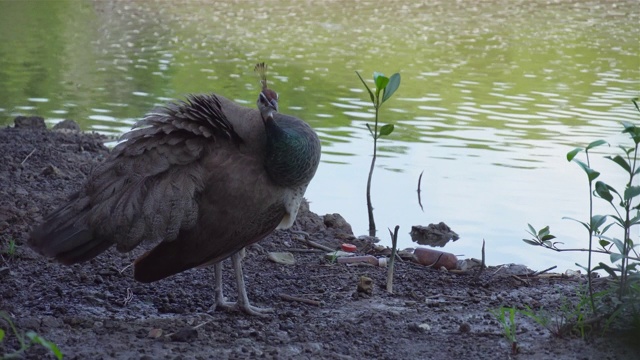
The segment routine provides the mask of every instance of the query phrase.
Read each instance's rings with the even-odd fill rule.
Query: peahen
[[[221,288],[220,261],[232,257],[238,291],[238,302],[234,305],[248,313],[257,314],[265,310],[251,306],[246,295],[241,263],[243,248],[258,241],[277,229],[289,228],[294,223],[303,195],[319,164],[321,149],[319,137],[302,119],[278,113],[278,94],[267,87],[266,66],[262,63],[255,67],[261,78],[262,88],[257,101],[258,110],[241,106],[219,95],[191,95],[186,100],[148,114],[122,137],[126,140],[115,147],[107,159],[94,170],[82,188],[70,197],[68,202],[46,217],[43,224],[32,231],[28,244],[39,253],[68,265],[90,260],[113,245],[121,252],[130,251],[144,241],[157,242],[156,246],[134,261],[134,278],[142,282],[153,282],[195,267],[216,265],[216,305],[225,306]]]

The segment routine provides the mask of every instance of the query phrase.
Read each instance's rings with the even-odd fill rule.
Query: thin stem
[[[627,257],[631,251],[630,244],[630,236],[631,238],[630,229],[631,226],[630,221],[630,215],[632,202],[631,202],[632,198],[625,200],[624,205],[626,216],[624,226],[624,239],[622,255],[624,255],[622,259],[621,269],[620,292],[620,296],[624,295],[626,291],[627,269],[629,261]],[[630,175],[629,182],[628,186],[632,186],[633,182],[638,150],[638,144],[636,144],[634,150],[634,157],[632,165],[630,169]]]
[[[376,232],[376,227],[374,218],[373,213],[373,207],[371,201],[371,186],[372,176],[374,169],[377,156],[378,125],[379,103],[379,97],[376,96],[374,105],[375,111],[375,119],[373,135],[374,140],[373,153],[369,174],[368,176],[366,192],[368,213],[369,221],[369,236],[375,236]]]
[[[594,313],[598,312],[595,307],[592,282],[592,264],[593,242],[593,209],[593,188],[592,181],[589,177],[589,240],[588,263],[587,269],[588,273],[588,282],[589,296],[591,308]],[[588,150],[585,150],[587,165],[590,169],[590,161],[589,157]]]

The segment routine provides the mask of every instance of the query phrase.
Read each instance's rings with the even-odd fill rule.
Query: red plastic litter
[[[343,243],[341,246],[342,250],[346,252],[354,252],[358,249],[357,248],[355,245],[346,243]]]

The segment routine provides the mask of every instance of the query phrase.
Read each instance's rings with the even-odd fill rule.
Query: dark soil
[[[0,129],[0,247],[0,309],[9,315],[19,332],[33,331],[56,344],[67,359],[221,359],[234,358],[326,359],[639,359],[638,350],[625,342],[622,334],[613,329],[603,336],[599,330],[586,339],[570,335],[560,338],[522,314],[516,314],[519,353],[514,355],[498,321],[489,311],[501,306],[521,308],[546,309],[550,314],[561,315],[557,308],[565,302],[578,302],[577,292],[585,283],[584,277],[564,277],[557,274],[531,277],[509,275],[507,270],[487,269],[476,279],[473,273],[438,271],[408,261],[396,262],[393,295],[386,292],[386,267],[337,265],[287,231],[279,231],[248,249],[244,267],[250,299],[254,305],[274,307],[273,315],[262,318],[236,312],[208,311],[213,302],[213,271],[209,268],[191,270],[152,284],[135,283],[129,265],[145,248],[124,255],[112,249],[84,264],[67,267],[38,256],[25,245],[30,228],[80,186],[93,166],[109,152],[103,145],[104,137],[70,130],[49,130],[26,127]],[[361,251],[382,256],[368,240],[354,239],[348,226],[340,222],[341,217],[333,214],[325,218],[303,209],[295,227],[310,233],[313,241],[335,248],[345,241],[355,243]],[[0,320],[0,329],[5,329],[6,337],[0,344],[0,357],[21,347],[6,321]],[[267,259],[266,252],[291,250],[296,259],[296,265],[279,265]],[[52,358],[49,351],[35,344],[21,355],[30,359]],[[362,275],[373,279],[373,294],[359,293],[355,289]],[[233,275],[225,261],[225,294],[232,299],[235,293]],[[283,295],[317,301],[317,305],[284,299]],[[603,286],[608,280],[597,279]],[[636,345],[640,335],[635,334]]]

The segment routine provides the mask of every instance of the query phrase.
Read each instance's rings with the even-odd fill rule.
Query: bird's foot
[[[240,311],[246,314],[256,316],[265,316],[274,311],[272,308],[264,308],[253,306],[247,303],[237,302],[220,301],[216,301],[216,303],[211,307],[210,311],[214,311],[220,309],[226,311]]]

